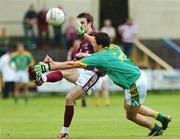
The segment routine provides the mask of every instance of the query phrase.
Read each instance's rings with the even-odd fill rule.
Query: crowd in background
[[[29,9],[26,12],[23,20],[24,32],[25,38],[25,42],[31,42],[32,44],[40,46],[45,45],[55,45],[57,46],[66,45],[67,49],[68,49],[72,46],[73,42],[76,37],[76,33],[75,29],[74,20],[72,17],[68,17],[65,22],[63,26],[62,25],[56,26],[51,26],[53,31],[53,37],[52,42],[54,43],[50,43],[50,32],[49,34],[50,26],[46,21],[46,18],[47,8],[44,6],[38,13],[35,9],[33,5],[30,5]],[[35,27],[37,27],[37,31],[38,33],[36,37],[35,33]],[[57,6],[62,10],[63,10],[61,6]]]
[[[33,4],[31,4],[28,9],[25,13],[23,19],[23,24],[24,35],[23,42],[14,45],[18,47],[15,49],[10,46],[10,37],[8,32],[6,28],[1,28],[0,31],[0,71],[2,74],[4,84],[3,91],[3,98],[8,98],[11,91],[15,99],[15,103],[17,103],[19,92],[18,94],[20,88],[23,87],[24,89],[25,102],[27,103],[28,99],[28,86],[29,78],[27,72],[27,68],[29,65],[34,63],[33,57],[29,51],[25,50],[29,45],[31,48],[38,47],[43,48],[44,45],[49,47],[53,46],[57,46],[61,49],[61,46],[65,45],[68,51],[67,57],[68,56],[67,60],[73,60],[77,49],[79,45],[79,37],[76,33],[75,20],[73,17],[67,17],[64,24],[59,26],[51,26],[53,33],[53,38],[50,38],[50,25],[46,22],[46,18],[47,8],[44,6],[39,12],[35,9]],[[121,25],[116,29],[113,25],[112,20],[108,18],[104,20],[103,26],[100,29],[100,31],[107,33],[110,37],[112,44],[118,39],[122,41],[122,48],[127,56],[129,57],[135,41],[137,37],[138,30],[137,26],[132,19],[128,19],[123,25]],[[64,11],[60,5],[58,8],[62,9]],[[35,31],[37,27],[37,35]],[[13,74],[10,76],[8,75]],[[107,90],[104,91],[107,92]]]
[[[61,46],[65,47],[69,50],[71,48],[74,41],[79,36],[76,34],[75,25],[75,19],[72,17],[66,14],[65,10],[60,6],[57,7],[61,9],[64,11],[66,19],[64,24],[59,26],[50,26],[46,21],[46,14],[48,9],[44,5],[41,10],[37,11],[32,3],[24,14],[22,25],[24,33],[24,37],[23,41],[25,45],[26,46],[30,46],[27,48],[42,47],[42,49],[44,45],[51,46],[57,46],[60,48]],[[100,29],[100,31],[108,33],[110,37],[112,42],[116,42],[116,40],[121,40],[123,43],[123,48],[127,54],[128,55],[130,55],[131,48],[133,43],[136,38],[138,32],[137,25],[133,23],[132,19],[127,19],[127,22],[117,28],[113,27],[113,22],[108,18],[104,20],[104,24],[103,25]],[[1,28],[0,31],[0,56],[5,53],[6,49],[8,49],[4,46],[7,46],[9,42],[9,37],[10,37],[6,28]],[[54,36],[50,36],[50,30],[52,30],[52,35]]]

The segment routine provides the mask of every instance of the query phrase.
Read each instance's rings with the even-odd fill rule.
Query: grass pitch
[[[18,104],[15,106],[12,99],[4,100],[0,99],[0,139],[56,139],[56,134],[61,128],[63,124],[64,106],[65,100],[64,96],[46,96],[42,97],[31,97],[28,105],[25,105],[23,99],[20,99]],[[93,102],[94,102],[93,97],[86,97],[87,99],[88,107],[84,108],[81,107],[80,101],[78,101],[75,109],[75,113],[74,117],[70,131],[70,139],[115,139],[141,139],[148,138],[147,134],[149,130],[141,127],[127,120],[125,116],[125,112],[123,108],[123,95],[110,95],[111,103],[111,107],[104,107],[104,102],[102,98],[100,100],[100,107],[94,107]],[[157,138],[164,139],[180,139],[180,93],[170,93],[158,94],[159,93],[148,94],[145,103],[145,105],[149,106],[154,109],[163,112],[163,113],[172,115],[173,119],[168,128],[161,137]]]

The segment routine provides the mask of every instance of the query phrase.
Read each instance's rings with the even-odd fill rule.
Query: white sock
[[[47,82],[47,76],[45,75],[41,75],[43,82]]]
[[[69,127],[63,127],[61,131],[62,132],[67,133],[68,135],[69,131]]]

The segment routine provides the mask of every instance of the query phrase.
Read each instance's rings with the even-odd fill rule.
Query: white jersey
[[[9,63],[10,59],[10,55],[7,53],[3,55],[0,59],[0,70],[2,73],[4,83],[5,82],[14,82],[15,80],[15,75],[16,77],[15,71],[15,67],[14,63],[9,64],[11,63]]]
[[[116,36],[116,33],[114,28],[112,27],[102,27],[101,32],[107,33],[111,39],[112,42],[113,40]]]
[[[136,24],[134,24],[130,26],[126,24],[125,24],[121,26],[120,25],[118,29],[122,36],[122,40],[127,43],[134,43],[136,39],[136,36],[138,32],[138,28]]]

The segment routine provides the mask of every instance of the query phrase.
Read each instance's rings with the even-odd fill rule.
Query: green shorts
[[[134,106],[135,107],[140,105],[143,104],[146,96],[147,88],[147,80],[144,72],[142,71],[141,70],[141,74],[138,80],[132,85],[130,89],[125,89],[125,99],[128,105]]]

